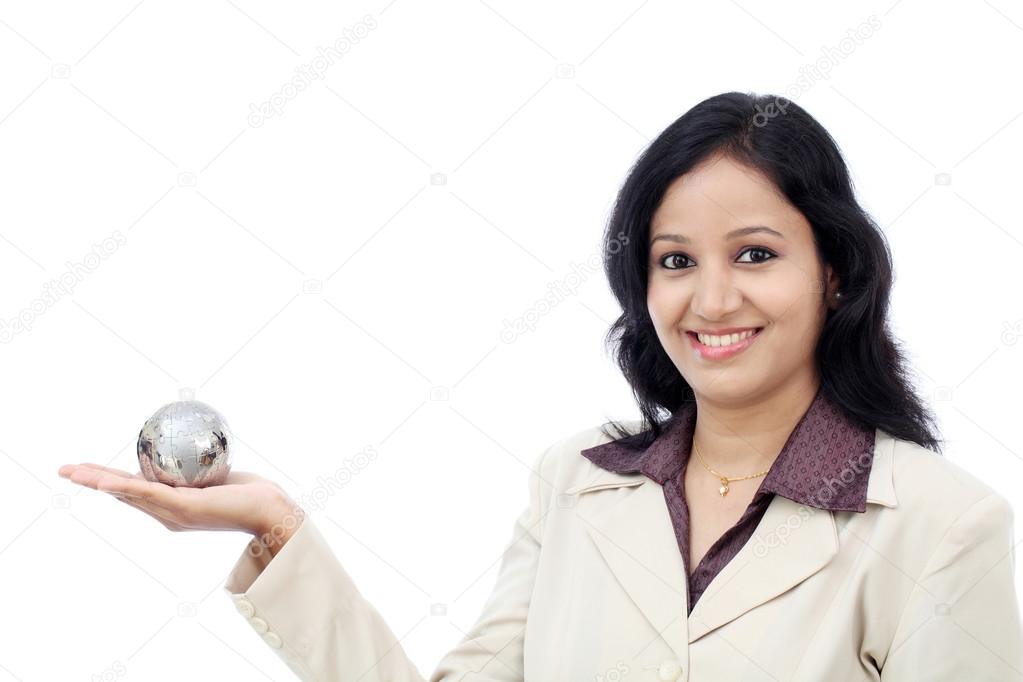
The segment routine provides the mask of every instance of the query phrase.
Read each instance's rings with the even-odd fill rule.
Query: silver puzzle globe
[[[222,484],[230,471],[231,436],[225,418],[208,405],[194,399],[166,404],[145,422],[139,434],[137,448],[139,464],[144,477],[148,480],[178,487],[203,487]]]

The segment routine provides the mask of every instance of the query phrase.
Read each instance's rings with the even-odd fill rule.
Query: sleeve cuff
[[[271,556],[256,538],[251,539],[228,577],[224,587],[237,609],[262,638],[302,680],[362,679],[366,681],[422,681],[422,677],[406,656],[396,637],[373,606],[367,603],[308,514],[294,534],[275,556]]]

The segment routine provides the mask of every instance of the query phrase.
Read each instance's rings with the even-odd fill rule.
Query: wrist
[[[263,522],[253,533],[263,547],[269,552],[271,557],[275,556],[291,538],[304,521],[305,513],[301,507],[285,495],[283,495],[269,506]]]

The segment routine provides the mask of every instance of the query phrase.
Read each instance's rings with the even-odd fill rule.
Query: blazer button
[[[682,673],[682,668],[676,661],[668,660],[662,663],[658,670],[658,676],[661,681],[666,682],[672,682],[678,679]]]
[[[249,620],[251,626],[259,633],[264,633],[268,631],[268,626],[266,622],[262,619],[258,617],[250,617]]]
[[[280,637],[275,633],[271,631],[268,631],[262,635],[264,640],[270,647],[277,649],[282,648],[282,641]]]
[[[247,617],[251,617],[254,614],[255,610],[251,602],[243,598],[241,598],[236,601],[236,608],[238,612]]]

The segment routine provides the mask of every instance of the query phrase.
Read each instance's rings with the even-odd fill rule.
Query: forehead
[[[694,236],[712,230],[723,232],[742,225],[767,224],[786,234],[798,229],[805,219],[770,180],[758,171],[726,157],[714,157],[671,182],[651,220],[651,238],[662,232],[688,229]]]

